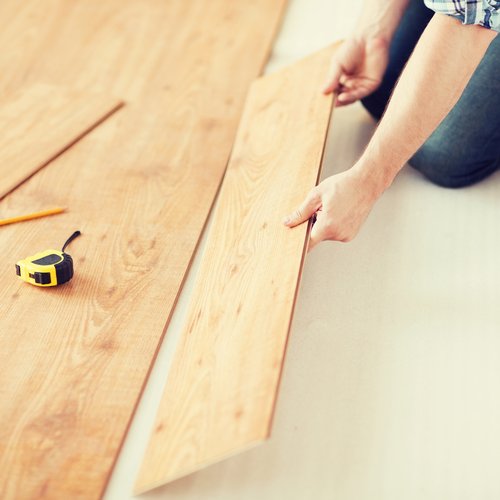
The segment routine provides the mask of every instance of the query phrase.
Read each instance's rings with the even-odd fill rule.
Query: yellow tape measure
[[[73,266],[73,260],[71,256],[65,252],[66,247],[77,237],[82,233],[76,230],[65,243],[61,251],[49,249],[38,253],[34,255],[18,261],[16,265],[16,273],[22,280],[33,285],[43,287],[54,286],[68,282],[72,278],[74,273]]]

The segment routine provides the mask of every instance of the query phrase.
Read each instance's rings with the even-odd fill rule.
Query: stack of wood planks
[[[6,0],[0,4],[0,131],[0,216],[6,217],[57,205],[69,207],[65,214],[1,228],[0,349],[0,497],[7,499],[42,498],[99,498],[103,493],[225,171],[248,88],[264,66],[285,6],[285,0],[257,0],[250,2],[185,0],[51,0],[47,2]],[[221,195],[210,238],[219,241],[206,255],[190,315],[137,486],[138,490],[148,489],[267,437],[305,246],[307,227],[292,233],[279,225],[279,210],[291,208],[317,180],[332,101],[316,91],[332,49],[328,49],[292,68],[254,83]],[[45,248],[57,247],[77,228],[84,234],[71,245],[77,276],[68,285],[49,289],[30,287],[15,278],[13,262]],[[252,323],[258,304],[239,304],[237,297],[265,285],[267,301],[276,300],[278,314],[261,323]],[[238,424],[219,449],[206,440],[219,413]],[[202,391],[209,385],[216,399],[193,405],[189,387]],[[210,292],[233,297],[227,312]],[[182,458],[164,470],[159,464],[178,452]],[[236,364],[251,345],[249,361],[235,374]],[[239,317],[230,333],[220,317]],[[169,400],[175,392],[179,406],[168,416]],[[262,278],[250,284],[248,280],[259,265]],[[196,437],[188,441],[192,421]],[[203,330],[212,333],[199,344]],[[228,387],[223,380],[236,375]],[[222,341],[228,348],[216,352]],[[209,421],[198,416],[210,412]],[[247,341],[256,328],[254,342]]]

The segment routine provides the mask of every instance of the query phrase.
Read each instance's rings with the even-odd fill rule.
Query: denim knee
[[[370,114],[375,120],[379,121],[383,114],[389,98],[389,95],[385,95],[385,92],[378,90],[360,100],[363,106]]]
[[[410,160],[409,164],[421,173],[432,182],[437,185],[448,188],[460,188],[469,186],[483,180],[494,172],[499,168],[499,161],[497,158],[489,159],[477,159],[472,156],[464,156],[458,152],[444,146],[431,142],[424,144]]]

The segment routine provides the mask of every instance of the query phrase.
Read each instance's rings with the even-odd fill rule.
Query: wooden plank
[[[119,96],[129,102],[148,94],[176,91],[183,96],[188,82],[209,79],[204,90],[206,99],[211,99],[212,92],[227,88],[227,77],[231,80],[234,89],[228,100],[242,88],[247,89],[248,74],[256,74],[252,60],[257,56],[262,65],[262,51],[267,52],[287,0],[255,0],[248,2],[221,0],[116,0],[22,0],[1,0],[0,5],[0,93],[14,90],[21,86],[42,81],[89,91],[104,92]],[[236,63],[243,66],[248,58],[250,64],[248,70],[229,71],[226,58],[220,56],[228,51],[238,53],[240,58]]]
[[[225,170],[248,85],[264,64],[284,4],[283,0],[240,2],[214,0],[200,23],[198,2],[188,2],[195,10],[146,35],[156,54],[159,32],[169,37],[159,44],[166,53],[181,51],[175,66],[160,70],[168,83],[168,73],[186,75],[182,86],[142,93],[132,89],[134,69],[122,58],[127,77],[111,89],[126,89],[138,101],[126,106],[1,201],[3,217],[27,210],[35,211],[50,202],[70,209],[52,220],[42,219],[2,228],[0,274],[5,279],[0,290],[0,423],[0,495],[1,499],[36,498],[92,499],[101,496],[129,424],[202,229]],[[75,277],[67,285],[48,290],[29,286],[16,278],[12,264],[40,249],[60,245],[75,228],[84,233],[68,249],[75,262]],[[66,9],[94,7],[81,22],[97,17],[115,32],[124,12],[134,5],[140,18],[146,15],[137,2],[123,2],[123,10],[108,11],[108,2],[64,2]],[[148,43],[128,46],[133,61],[149,58]],[[160,9],[179,8],[180,2],[145,2],[140,4],[156,6],[148,14],[154,18]],[[55,0],[47,3],[47,23],[53,28],[51,6],[64,4]],[[99,68],[94,76],[108,82],[108,75]],[[102,45],[103,59],[113,59],[107,52],[110,48]],[[67,43],[71,46],[73,33],[67,29]],[[24,14],[34,3],[18,7]],[[101,3],[109,17],[102,19]],[[85,72],[90,66],[74,66]],[[106,27],[98,27],[104,37]],[[91,35],[88,42],[97,47]],[[35,40],[39,28],[33,27]],[[104,41],[113,44],[111,35]]]
[[[101,94],[90,94],[48,85],[37,84],[4,98],[0,104],[0,199],[10,192],[81,138],[123,105],[120,100]]]
[[[322,96],[319,87],[333,51],[331,47],[273,75],[264,77],[254,84],[249,95],[225,179],[222,186],[184,329],[177,349],[151,437],[136,483],[136,492],[140,493],[180,477],[251,446],[267,438],[269,434],[290,323],[305,251],[308,225],[304,224],[292,230],[283,227],[281,220],[284,213],[300,203],[306,193],[317,183],[333,98]]]

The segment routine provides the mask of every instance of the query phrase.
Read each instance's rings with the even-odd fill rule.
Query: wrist
[[[375,199],[378,199],[383,193],[392,183],[398,171],[378,162],[368,159],[362,157],[356,162],[352,168],[353,173],[358,176],[363,185],[368,186],[370,191]]]
[[[369,2],[365,2],[366,5],[361,14],[354,37],[359,38],[366,42],[376,39],[384,41],[388,45],[389,45],[398,26],[402,16],[408,5],[408,0],[373,0]]]
[[[364,25],[351,36],[357,41],[366,44],[376,40],[385,44],[389,47],[391,41],[393,36],[394,32],[389,26],[385,26],[378,23],[371,22],[371,23]]]

